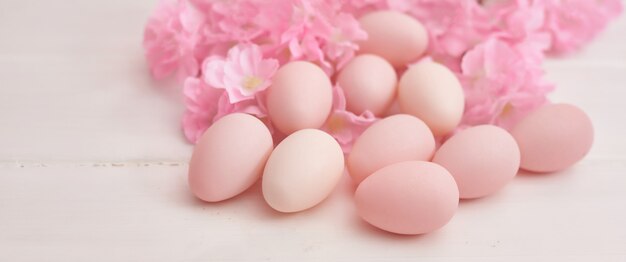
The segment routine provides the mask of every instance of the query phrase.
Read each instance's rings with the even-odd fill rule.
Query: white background
[[[143,25],[157,1],[50,1],[0,0],[0,261],[305,261],[310,260],[365,261],[626,261],[626,116],[626,18],[622,16],[590,46],[576,55],[546,62],[548,77],[559,85],[551,100],[579,105],[591,115],[596,128],[596,142],[589,156],[573,168],[551,175],[518,175],[506,189],[491,197],[461,203],[458,213],[448,225],[436,233],[415,237],[404,237],[388,234],[372,228],[357,218],[351,199],[353,188],[347,178],[327,201],[312,210],[292,215],[282,215],[272,211],[263,201],[257,186],[240,197],[218,204],[202,204],[190,195],[186,182],[186,166],[191,150],[180,133],[179,122],[183,108],[177,89],[152,81],[148,75],[141,46]]]

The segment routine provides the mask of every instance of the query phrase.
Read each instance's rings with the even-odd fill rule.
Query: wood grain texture
[[[149,80],[140,45],[143,24],[157,1],[64,1],[0,0],[0,261],[415,261],[626,261],[626,139],[624,133],[626,126],[626,17],[622,17],[585,50],[570,57],[547,61],[548,78],[559,85],[551,100],[578,104],[590,114],[596,127],[596,142],[589,156],[573,168],[553,175],[519,175],[505,190],[485,199],[462,202],[458,213],[446,227],[436,233],[417,237],[399,237],[373,229],[356,216],[352,202],[353,187],[347,178],[330,198],[318,207],[302,213],[284,216],[274,212],[263,202],[257,185],[240,197],[218,204],[204,204],[194,199],[186,187],[186,169],[191,147],[185,143],[178,125],[183,108],[175,87]]]

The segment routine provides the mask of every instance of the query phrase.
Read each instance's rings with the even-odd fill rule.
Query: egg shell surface
[[[272,80],[272,85],[268,88],[266,102],[269,117],[276,128],[285,134],[290,134],[300,129],[313,128],[318,128],[322,126],[329,115],[332,105],[332,88],[331,83],[327,75],[316,65],[309,62],[301,61],[295,61],[282,66],[277,72]]]
[[[594,133],[593,125],[586,113],[576,106],[568,104],[550,104],[542,107],[529,114],[513,127],[511,133],[516,140],[519,146],[521,154],[521,168],[529,171],[538,172],[553,172],[565,169],[571,166],[582,159],[589,151],[593,143]]]
[[[410,67],[400,78],[398,92],[398,101],[402,112],[408,114],[415,116],[423,120],[429,127],[435,136],[445,135],[454,130],[460,122],[464,111],[464,103],[465,99],[462,87],[460,82],[453,72],[446,67],[438,63],[428,61],[424,61]]]
[[[355,57],[345,66],[339,74],[337,80],[338,85],[342,88],[346,97],[347,109],[352,112],[358,115],[367,110],[376,115],[380,115],[384,113],[390,105],[396,95],[397,77],[395,70],[388,62],[379,56],[368,54],[363,54]]]
[[[274,150],[268,160],[264,170],[262,181],[262,188],[264,199],[274,209],[281,212],[298,212],[312,207],[323,201],[333,190],[339,181],[344,169],[344,157],[340,146],[331,136],[324,132],[316,129],[304,129],[293,133],[284,139]]]
[[[492,194],[505,186],[517,174],[520,163],[520,151],[514,138],[505,130],[499,127],[491,125],[479,125],[464,130],[449,138],[436,152],[432,161],[446,168],[454,178],[459,188],[460,198],[465,199],[479,198]]]
[[[359,22],[362,29],[367,32],[368,38],[359,42],[359,54],[374,54],[384,58],[392,65],[397,68],[404,66],[409,63],[415,61],[423,55],[426,50],[428,43],[428,35],[426,30],[422,24],[414,18],[401,12],[391,11],[376,11],[360,17]]]
[[[201,137],[195,147],[189,164],[188,177],[188,182],[191,190],[196,197],[209,202],[217,202],[231,198],[243,192],[257,181],[260,177],[266,162],[273,148],[272,137],[268,129],[260,120],[253,116],[241,113],[234,113],[221,118],[208,128]]]
[[[394,164],[381,169],[365,179],[358,187],[355,193],[355,199],[356,207],[360,217],[372,225],[388,232],[411,235],[428,233],[436,230],[447,224],[456,212],[459,201],[459,193],[454,180],[445,168],[431,162],[415,161],[408,161]]]
[[[350,174],[354,182],[359,183],[364,179],[379,169],[395,163],[412,160],[430,160],[435,150],[435,141],[431,132],[424,122],[417,118],[406,114],[398,114],[383,119],[373,124],[362,133],[360,137],[356,140],[348,157],[347,166]]]

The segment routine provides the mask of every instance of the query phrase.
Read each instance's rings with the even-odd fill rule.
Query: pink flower
[[[189,142],[196,143],[202,134],[213,122],[216,116],[220,110],[218,102],[223,93],[223,90],[213,88],[206,85],[200,78],[190,77],[184,81],[183,92],[185,99],[185,103],[186,109],[182,121],[182,125],[185,136]]]
[[[354,57],[355,51],[359,49],[356,41],[367,39],[367,34],[360,26],[357,20],[352,15],[345,13],[341,13],[332,17],[329,20],[331,30],[323,35],[324,42],[323,49],[324,53],[328,59],[336,63],[336,69],[340,70],[350,59]]]
[[[231,103],[227,93],[222,89],[218,89],[210,86],[200,79],[193,77],[188,77],[184,83],[183,92],[185,99],[186,110],[183,116],[182,125],[184,133],[189,142],[196,143],[207,128],[213,123],[222,117],[235,112],[251,114],[262,119],[267,116],[267,110],[263,103],[264,97],[263,93],[258,94],[255,99],[244,100],[236,103]],[[272,130],[271,126],[268,127]]]
[[[196,76],[199,71],[198,61],[203,57],[202,49],[205,48],[201,44],[203,36],[200,33],[204,18],[202,14],[189,5],[185,1],[179,0],[174,2],[166,1],[162,1],[148,21],[144,31],[144,37],[143,44],[147,60],[152,74],[155,78],[160,79],[168,76],[174,72],[178,71],[180,77],[192,76]]]
[[[220,19],[215,21],[218,27],[230,41],[245,42],[252,40],[264,33],[264,31],[257,22],[256,19],[260,11],[260,3],[256,1],[244,0],[236,0],[232,1],[213,1],[212,11],[220,15]]]
[[[545,83],[542,78],[543,72],[539,64],[524,59],[524,51],[517,49],[524,46],[512,46],[496,38],[491,38],[471,50],[463,57],[461,80],[462,78],[466,100],[466,106],[464,115],[461,125],[495,124],[508,129],[529,112],[547,102],[546,94],[552,90],[553,86]]]
[[[310,61],[319,65],[327,74],[331,75],[353,57],[355,52],[358,48],[357,40],[365,39],[366,35],[352,14],[341,12],[342,3],[338,1],[318,0],[311,1],[307,0],[293,0],[286,4],[284,0],[279,2],[278,7],[271,7],[280,9],[284,13],[289,13],[289,16],[281,15],[283,21],[277,22],[274,18],[272,22],[277,30],[271,30],[270,35],[278,39],[278,48],[273,49],[276,55],[284,57],[281,53],[288,52],[287,61],[300,60]]]
[[[542,28],[545,22],[545,5],[544,1],[523,0],[510,0],[508,1],[498,2],[488,6],[488,10],[494,17],[495,28],[493,29],[500,35],[504,35],[509,38],[521,40],[528,38],[528,36],[539,32]]]
[[[333,90],[333,109],[326,123],[321,129],[325,131],[335,138],[341,146],[344,153],[348,154],[350,151],[354,142],[364,130],[377,120],[373,113],[366,111],[359,115],[358,116],[351,112],[346,110],[346,103],[345,96],[342,90],[338,85]]]
[[[570,0],[566,1],[560,0],[545,0],[546,4],[546,18],[545,29],[552,35],[552,45],[550,49],[551,53],[561,54],[570,52],[578,49],[592,40],[599,32],[603,30],[611,19],[615,18],[621,14],[623,7],[621,0]]]
[[[266,89],[271,83],[270,79],[278,68],[278,61],[274,59],[263,59],[261,51],[257,45],[249,44],[248,45],[241,44],[230,49],[226,59],[214,57],[208,58],[205,62],[203,67],[204,79],[206,83],[217,88],[226,89],[230,103],[236,103],[245,100],[254,99],[255,94]]]
[[[542,63],[545,56],[544,54],[551,45],[551,35],[542,29],[545,23],[545,5],[544,1],[528,0],[511,0],[507,1],[497,2],[488,6],[489,10],[494,17],[494,28],[491,36],[506,42],[513,46],[517,46],[516,49],[523,52],[523,58],[529,62],[538,64]]]
[[[321,43],[311,34],[305,34],[302,36],[295,36],[291,37],[287,36],[288,42],[289,51],[291,55],[290,59],[291,61],[298,60],[304,60],[313,62],[317,64],[329,75],[333,73],[332,66],[329,62],[325,59],[324,54],[321,48]]]
[[[201,33],[197,34],[202,36],[201,42],[205,48],[204,53],[220,56],[226,56],[223,52],[225,46],[231,46],[237,44],[252,44],[257,45],[265,57],[272,57],[283,63],[295,60],[305,60],[318,64],[326,73],[330,75],[352,58],[358,47],[356,41],[366,38],[366,34],[360,27],[353,14],[342,12],[343,2],[326,0],[232,0],[224,1],[202,0],[189,0],[193,6],[204,14]],[[231,94],[231,98],[238,98]]]
[[[323,49],[323,37],[329,34],[333,30],[330,24],[327,20],[329,16],[334,16],[337,11],[331,2],[317,0],[313,1],[301,0],[294,0],[289,5],[289,10],[290,14],[289,20],[283,22],[286,27],[280,34],[280,43],[287,45],[290,56],[288,60],[303,60],[310,61],[317,64],[329,75],[334,72],[332,64],[325,56]]]
[[[264,93],[259,94],[253,99],[243,100],[239,102],[235,103],[231,103],[228,93],[224,92],[219,99],[217,106],[218,110],[215,116],[214,121],[216,121],[222,117],[234,112],[245,113],[253,115],[259,118],[265,118],[267,115],[267,110],[264,103],[265,99]]]
[[[156,79],[175,74],[184,80],[185,111],[182,123],[185,135],[189,141],[195,142],[213,122],[230,113],[241,112],[257,116],[273,131],[264,103],[264,96],[280,64],[295,60],[305,60],[318,64],[330,77],[350,60],[358,49],[357,41],[366,38],[366,33],[360,27],[356,18],[368,12],[386,9],[407,13],[421,22],[429,32],[428,54],[423,59],[432,59],[451,68],[462,80],[466,97],[466,108],[460,128],[487,123],[496,124],[508,128],[530,111],[547,102],[546,95],[554,87],[544,81],[541,65],[546,52],[560,54],[578,49],[595,37],[610,21],[622,12],[622,0],[344,0],[162,0],[145,27],[143,45],[151,73]],[[335,87],[333,110],[323,128],[337,139],[346,153],[350,151],[353,142],[376,118],[369,112],[357,115],[346,110],[344,95],[340,87]],[[278,132],[274,132],[277,141],[282,137]]]
[[[491,26],[489,15],[484,8],[475,1],[443,0],[422,0],[408,1],[410,4],[400,1],[388,0],[390,6],[399,11],[405,11],[420,21],[426,28],[429,33],[429,42],[428,53],[434,60],[447,66],[451,69],[456,72],[460,71],[460,63],[462,55],[477,44],[484,40],[491,31]]]
[[[357,17],[359,17],[370,12],[374,11],[388,8],[387,1],[385,0],[344,0],[344,6],[342,7],[343,11],[353,14]]]

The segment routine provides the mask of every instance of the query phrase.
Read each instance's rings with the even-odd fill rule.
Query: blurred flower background
[[[351,0],[342,1],[322,0],[237,0],[220,1],[201,0],[174,0],[161,2],[147,23],[143,43],[152,75],[158,79],[174,77],[180,80],[186,107],[182,123],[185,136],[193,144],[216,119],[233,112],[245,112],[259,117],[273,130],[264,105],[264,93],[278,67],[290,61],[305,60],[317,64],[332,78],[359,51],[358,41],[367,39],[367,33],[359,27],[358,17],[366,13],[378,10],[395,10],[413,16],[425,26],[429,34],[428,58],[449,67],[462,82],[466,98],[464,115],[460,128],[482,124],[492,124],[509,128],[529,112],[548,102],[547,96],[555,87],[544,79],[542,64],[546,56],[565,56],[582,48],[604,29],[608,23],[622,12],[622,2],[618,0]],[[335,86],[333,111],[323,129],[333,135],[348,153],[352,141],[368,126],[377,119],[368,112],[358,115],[345,109],[345,98],[340,86]]]

